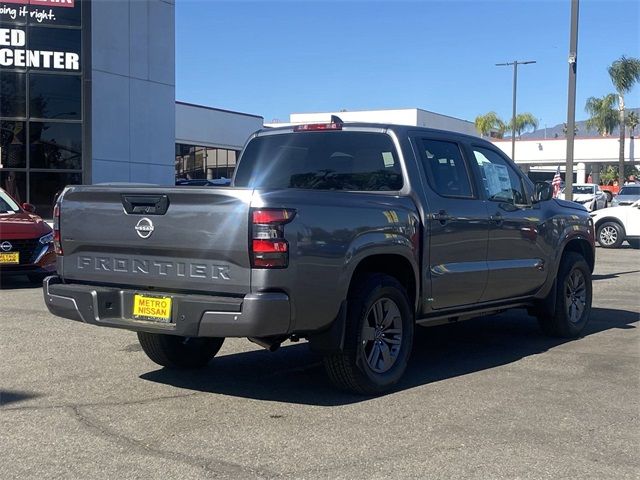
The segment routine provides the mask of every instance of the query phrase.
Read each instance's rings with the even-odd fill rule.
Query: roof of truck
[[[438,135],[454,137],[466,139],[470,141],[492,144],[483,138],[458,132],[417,126],[386,123],[352,122],[342,122],[344,129],[357,128],[367,128],[386,129],[405,134],[409,132],[418,131]],[[293,132],[295,128],[302,125],[327,124],[332,122],[311,122],[293,125],[289,125],[278,127],[266,127],[256,132],[257,134],[266,133],[286,133]],[[318,130],[321,131],[341,131],[339,130],[328,130]]]

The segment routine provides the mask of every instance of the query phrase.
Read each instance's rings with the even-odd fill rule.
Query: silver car
[[[574,202],[582,204],[589,212],[601,209],[606,208],[607,204],[607,195],[602,191],[598,185],[594,184],[574,184],[572,191],[573,193],[572,198]],[[565,189],[563,188],[558,198],[565,199]]]
[[[611,206],[619,206],[630,205],[639,200],[640,200],[640,183],[635,185],[626,185],[621,188],[617,196],[614,197],[611,203]]]

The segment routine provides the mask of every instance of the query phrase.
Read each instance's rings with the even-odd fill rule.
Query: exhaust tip
[[[276,336],[278,337],[248,337],[248,340],[262,347],[271,352],[274,352],[280,348],[281,344],[287,337]]]

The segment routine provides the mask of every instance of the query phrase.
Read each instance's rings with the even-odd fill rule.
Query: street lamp
[[[578,40],[579,0],[571,0],[571,7],[570,42],[570,48],[568,61],[569,65],[568,94],[566,158],[565,189],[565,200],[572,201],[573,197],[572,193],[573,179],[574,142],[575,132],[575,114],[576,92],[577,62]],[[623,175],[620,175],[621,180]]]
[[[516,107],[517,78],[518,65],[532,64],[537,62],[535,61],[518,61],[516,60],[512,62],[500,63],[494,65],[499,66],[513,66],[513,95],[512,126],[512,153],[511,157],[514,162],[515,160],[515,129]]]

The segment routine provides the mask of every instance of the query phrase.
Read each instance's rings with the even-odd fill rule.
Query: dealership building
[[[32,202],[43,217],[50,218],[55,197],[68,184],[115,182],[138,182],[170,185],[178,178],[190,179],[231,177],[244,142],[252,132],[264,126],[261,116],[184,103],[175,101],[175,0],[0,0],[0,186],[20,202]],[[333,113],[346,121],[366,121],[424,126],[477,134],[471,122],[415,108],[390,110],[346,111],[291,114],[288,124],[328,120]],[[561,141],[519,142],[515,157],[531,171],[540,168],[551,170],[564,159]],[[576,163],[583,151],[594,166],[614,161],[617,150],[613,139],[590,142],[577,140]],[[631,142],[626,150],[634,161],[634,146]],[[506,151],[507,143],[495,142]]]
[[[55,195],[68,184],[128,181],[165,184],[172,184],[177,175],[187,178],[212,178],[231,175],[239,152],[249,134],[262,126],[262,117],[175,102],[175,5],[173,0],[0,0],[0,185],[20,202],[31,202],[42,216],[50,218]]]

